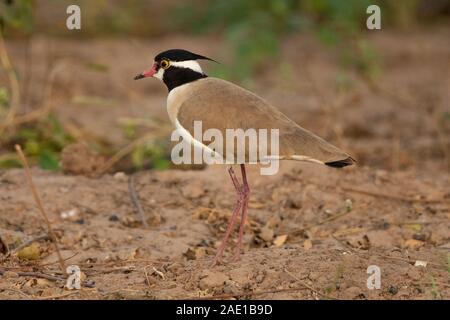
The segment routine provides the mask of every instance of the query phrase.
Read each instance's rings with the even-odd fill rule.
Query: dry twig
[[[72,295],[77,294],[78,294],[81,292],[78,290],[74,291],[73,291],[62,293],[62,294],[46,296],[42,297],[39,297],[36,299],[41,300],[50,300],[62,298]]]
[[[148,273],[147,268],[151,266],[149,265],[148,265],[144,267],[144,273],[146,278],[146,282],[149,287],[151,286],[151,284]]]
[[[29,186],[33,195],[35,201],[38,207],[47,226],[49,235],[51,235],[59,261],[62,272],[64,274],[66,273],[65,269],[65,264],[59,249],[57,237],[56,236],[46,213],[41,199],[34,184],[30,169],[26,158],[20,146],[16,145],[15,147],[23,165],[28,181]]]
[[[16,293],[22,296],[28,300],[32,300],[33,298],[33,297],[17,289],[7,288],[1,288],[0,291],[8,291]]]
[[[260,295],[267,294],[271,294],[283,292],[293,292],[302,290],[306,290],[309,289],[303,286],[299,287],[282,289],[266,290],[262,291],[246,292],[231,294],[216,295],[214,296],[201,297],[187,298],[189,301],[189,299],[194,300],[206,300],[217,299],[221,299],[221,300],[234,298],[239,297],[247,297]]]
[[[139,197],[135,189],[134,176],[132,173],[129,178],[128,184],[128,188],[130,196],[134,206],[135,210],[138,214],[144,227],[147,228],[148,226],[145,216],[145,213],[140,202]]]
[[[417,198],[405,197],[396,195],[380,193],[372,191],[358,189],[350,187],[345,186],[341,186],[341,189],[345,191],[350,192],[362,194],[374,197],[384,198],[399,201],[408,202],[427,203],[450,203],[450,200],[444,199],[427,199]]]
[[[108,171],[110,169],[120,160],[127,155],[132,152],[135,147],[141,144],[154,138],[154,134],[148,134],[133,141],[132,142],[121,149],[109,159],[107,160],[103,166],[99,168],[96,173],[97,175],[101,175]]]
[[[302,281],[296,276],[290,272],[285,268],[284,267],[284,272],[285,272],[295,280],[301,284],[301,285],[310,290],[318,295],[322,296],[322,297],[327,299],[338,300],[337,298],[330,296],[324,294],[318,291],[312,287],[308,285]]]
[[[355,250],[355,249],[348,244],[343,241],[342,241],[333,235],[332,234],[332,238],[351,253],[362,258],[368,258],[376,256],[385,259],[400,261],[413,265],[418,260],[427,260],[423,258],[409,258],[411,259],[406,258],[389,256],[389,255],[382,254],[371,252],[363,252]],[[428,261],[428,266],[429,266],[433,268],[443,270],[447,270],[446,267],[438,263]]]
[[[17,272],[17,275],[21,277],[29,277],[40,278],[52,281],[60,281],[65,282],[66,280],[65,278],[57,276],[47,274],[38,272],[30,272],[26,271],[24,272]],[[84,281],[83,283],[82,281],[82,286],[90,288],[94,287],[94,285],[88,282]],[[0,275],[4,275],[5,271],[4,269],[0,269]]]
[[[52,265],[60,262],[58,261],[60,260],[55,260],[57,261],[53,261],[43,264],[38,265],[41,267]],[[71,259],[79,254],[79,252],[76,252],[70,256],[63,259],[63,261],[67,261]]]
[[[42,240],[49,240],[53,239],[47,234],[45,234],[36,237],[25,242],[13,250],[9,251],[7,255],[5,256],[6,258],[10,256],[12,254],[19,251],[24,248],[35,242]]]
[[[4,69],[7,73],[9,79],[11,90],[11,101],[9,110],[5,120],[6,125],[12,122],[19,106],[20,102],[20,87],[18,79],[8,54],[3,35],[0,31],[0,61]],[[0,136],[4,128],[2,126],[0,129]]]
[[[50,73],[44,89],[44,94],[42,100],[42,106],[38,109],[34,110],[22,115],[15,115],[15,112],[10,120],[0,125],[0,134],[3,129],[31,122],[36,121],[45,117],[49,114],[52,108],[52,101],[51,99],[53,91],[53,86],[56,80],[56,76],[58,72],[66,66],[64,64],[60,64],[53,68]]]
[[[288,232],[288,234],[295,234],[315,227],[320,226],[338,219],[347,215],[354,212],[356,208],[354,208],[350,210],[346,208],[336,214],[320,221],[316,223],[311,223],[303,227],[294,229]],[[364,206],[365,207],[368,205]]]

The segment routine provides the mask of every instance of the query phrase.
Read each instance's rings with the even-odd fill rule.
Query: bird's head
[[[198,79],[207,77],[197,60],[203,59],[204,60],[216,61],[207,57],[181,49],[172,49],[160,53],[155,56],[153,64],[150,69],[135,76],[135,80],[151,77],[157,78],[165,83],[169,90],[181,85]]]

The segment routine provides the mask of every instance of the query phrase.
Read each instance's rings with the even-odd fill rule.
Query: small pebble
[[[111,221],[115,222],[119,221],[119,219],[117,215],[113,215],[109,216],[108,220]]]
[[[118,172],[116,173],[115,173],[113,177],[114,177],[114,179],[121,181],[127,181],[127,175],[123,172]]]

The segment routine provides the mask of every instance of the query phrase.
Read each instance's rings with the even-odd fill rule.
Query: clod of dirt
[[[202,290],[213,289],[217,287],[224,286],[225,282],[229,280],[228,276],[221,272],[213,271],[206,271],[206,272],[202,274],[202,277],[199,283],[199,288]]]
[[[349,299],[364,299],[365,297],[365,295],[361,288],[357,287],[351,287],[345,290],[345,296]]]
[[[416,267],[412,267],[408,269],[407,274],[412,280],[417,281],[421,279],[422,277],[421,272]]]
[[[432,233],[431,233],[429,241],[436,244],[441,244],[448,243],[449,236],[449,230],[448,225],[444,224],[437,224],[433,229]]]
[[[6,241],[5,243],[1,237],[0,238],[0,253],[3,254],[7,254],[8,250],[8,248],[6,244]]]
[[[429,237],[429,234],[423,233],[417,233],[413,235],[413,239],[425,242]]]
[[[273,242],[274,245],[277,246],[281,246],[286,242],[288,235],[279,235],[281,236],[277,236]]]
[[[78,220],[79,218],[79,211],[77,208],[73,208],[73,209],[61,212],[60,217],[65,220],[74,221]]]
[[[200,181],[193,181],[183,187],[182,190],[182,195],[187,198],[191,199],[195,199],[201,197],[204,193],[205,191],[203,186]]]
[[[398,287],[393,285],[391,285],[390,287],[389,285],[388,292],[393,295],[394,295],[398,293]]]
[[[255,282],[259,284],[263,282],[265,280],[266,276],[266,272],[265,271],[262,271],[258,272],[258,273],[255,278]]]
[[[380,247],[387,248],[391,247],[393,243],[395,243],[394,238],[391,231],[387,230],[371,230],[366,233],[371,245],[375,247]]]
[[[405,241],[404,246],[407,248],[416,250],[423,246],[425,242],[413,239],[409,239]]]
[[[166,220],[160,215],[162,214],[157,213],[153,213],[151,217],[147,219],[147,222],[149,226],[156,227],[160,225]]]
[[[122,182],[126,182],[128,179],[127,175],[123,172],[118,172],[116,173],[115,173],[113,177],[114,179]]]
[[[368,250],[370,248],[371,244],[369,237],[367,235],[361,236],[357,235],[359,236],[350,236],[347,241],[347,245],[348,243],[351,247],[364,250]]]
[[[238,292],[238,288],[236,288],[235,284],[231,281],[226,281],[223,287],[223,293],[226,294],[237,294]]]
[[[183,255],[188,259],[186,260],[193,260],[200,259],[206,256],[207,252],[206,248],[202,247],[201,247],[193,249],[189,248],[188,249]]]
[[[98,169],[104,165],[105,161],[104,157],[93,153],[86,143],[80,142],[73,144],[69,145],[64,148],[61,154],[61,158],[60,165],[63,171],[67,173],[78,175],[91,175],[95,173]]]
[[[414,266],[417,267],[421,267],[426,268],[428,263],[427,261],[420,260],[416,260]]]
[[[265,226],[261,228],[259,236],[263,241],[267,242],[271,242],[274,236],[274,230],[266,226]]]
[[[142,223],[138,218],[130,216],[125,216],[120,219],[121,224],[126,227],[131,228],[137,228],[141,227]]]
[[[41,249],[39,245],[40,244],[34,243],[24,248],[19,251],[17,255],[20,259],[29,260],[36,260],[40,259],[41,255]]]
[[[281,219],[279,215],[277,214],[273,215],[267,220],[265,226],[271,229],[276,229],[279,225],[281,223]]]
[[[36,280],[36,284],[37,286],[48,287],[53,286],[53,283],[50,281],[46,279],[39,278],[37,279]]]
[[[313,245],[311,240],[310,239],[306,239],[303,244],[303,246],[305,250],[309,250],[311,249]]]
[[[115,222],[120,221],[119,217],[117,215],[113,214],[109,216],[108,219],[110,221]]]

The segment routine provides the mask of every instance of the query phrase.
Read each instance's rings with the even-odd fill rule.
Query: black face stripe
[[[171,65],[170,67],[164,70],[163,77],[163,81],[166,85],[169,91],[175,88],[184,84],[198,80],[207,77],[207,75],[193,70],[189,68],[178,67]]]

